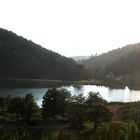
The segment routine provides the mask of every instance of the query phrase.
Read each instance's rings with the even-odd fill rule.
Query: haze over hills
[[[12,32],[4,29],[0,29],[0,78],[4,77],[9,78],[31,78],[36,79],[40,78],[45,79],[51,79],[68,80],[83,79],[89,77],[86,73],[86,71],[82,65],[78,65],[74,60],[61,55],[41,47],[40,45],[36,44],[31,41],[27,40],[23,37],[19,36]]]
[[[123,80],[127,81],[132,84],[140,84],[140,47],[139,47],[131,52],[126,56],[121,57],[118,61],[111,64],[107,66],[106,67],[105,72],[106,70],[105,74],[110,73],[108,72],[112,72],[114,76],[115,77],[119,77]]]
[[[106,53],[101,54],[96,56],[90,56],[90,58],[86,60],[77,61],[79,62],[79,63],[84,65],[85,67],[89,68],[94,69],[107,66],[108,65],[115,62],[119,61],[120,58],[128,55],[132,52],[138,48],[140,48],[140,43],[136,43],[138,44],[134,44],[128,45],[126,46],[121,48],[115,49]]]
[[[101,68],[105,68],[105,74],[112,72],[115,76],[126,75],[134,73],[137,75],[140,70],[140,62],[139,64],[140,56],[140,43],[128,45],[127,46],[110,51],[97,56],[90,56],[90,58],[87,56],[80,56],[72,58],[68,58],[59,54],[44,48],[39,45],[32,42],[20,36],[19,36],[12,32],[4,29],[0,29],[0,78],[15,78],[34,79],[38,79],[61,80],[73,80],[90,79],[97,78],[95,76]],[[74,58],[78,63],[73,60]]]
[[[89,56],[74,56],[70,58],[74,59],[75,61],[84,60],[85,60],[89,58]]]

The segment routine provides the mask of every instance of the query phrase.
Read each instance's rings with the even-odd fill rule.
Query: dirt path
[[[122,106],[120,105],[112,105],[111,104],[110,109],[113,114],[112,118],[112,122],[115,122],[122,121],[118,113],[118,109]]]

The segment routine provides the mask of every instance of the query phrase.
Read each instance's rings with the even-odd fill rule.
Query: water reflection
[[[90,91],[96,92],[99,92],[101,96],[105,99],[110,102],[113,101],[129,102],[136,101],[140,100],[140,90],[131,90],[127,87],[126,87],[123,89],[111,89],[107,87],[103,86],[90,85],[87,85],[83,86],[83,88],[78,90],[77,89],[75,90],[71,87],[65,87],[66,89],[71,91],[72,93],[77,95],[81,93],[84,93],[85,97]]]
[[[68,90],[73,94],[71,95],[78,95],[82,93],[86,96],[91,91],[95,92],[99,92],[101,96],[105,99],[110,102],[113,101],[129,102],[136,101],[140,100],[140,90],[131,90],[127,87],[126,87],[123,89],[111,89],[107,87],[103,86],[89,85],[85,85],[83,86],[78,87],[72,86],[65,86],[61,87],[64,88]],[[38,105],[41,106],[42,102],[42,98],[47,91],[49,89],[45,88],[20,88],[18,89],[0,89],[0,96],[5,96],[9,95],[14,96],[19,96],[23,97],[24,96],[28,93],[32,93],[33,94]]]

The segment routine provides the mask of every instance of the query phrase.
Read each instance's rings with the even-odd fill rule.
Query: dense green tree
[[[86,119],[85,117],[86,113],[85,96],[84,98],[83,94],[81,94],[77,96],[73,96],[68,108],[67,112],[67,116],[70,122],[70,127],[73,127],[71,128],[80,130],[83,128],[83,124]]]
[[[102,98],[99,94],[99,93],[90,92],[88,95],[87,100],[86,98],[87,112],[87,116],[89,120],[94,122],[94,128],[96,129],[99,124],[104,121],[109,121],[111,118],[111,114],[108,108],[107,107],[107,101]]]
[[[17,117],[17,119],[22,118],[23,121],[27,123],[31,120],[32,116],[39,110],[39,108],[36,103],[33,96],[31,94],[27,94],[24,98],[20,97],[14,97],[11,101],[8,108],[8,112],[13,113],[15,113]]]
[[[68,91],[64,89],[60,89],[52,88],[53,89],[48,89],[48,90],[44,96],[43,98],[42,107],[43,117],[46,119],[52,118],[55,119],[56,117],[56,116],[60,115],[64,115],[66,111],[67,106],[69,101],[70,95],[69,91]]]
[[[8,108],[8,112],[11,113],[15,113],[17,117],[18,118],[22,117],[22,115],[24,111],[24,105],[23,98],[21,97],[14,97],[10,102]]]
[[[34,96],[32,94],[28,94],[23,98],[24,108],[24,112],[22,114],[23,117],[26,122],[29,122],[34,115],[35,113],[39,111],[39,108],[36,103],[34,99]]]

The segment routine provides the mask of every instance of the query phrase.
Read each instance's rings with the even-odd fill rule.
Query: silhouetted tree
[[[31,119],[33,115],[33,114],[39,110],[39,108],[36,103],[33,96],[31,94],[27,94],[24,98],[20,97],[14,97],[11,101],[9,105],[8,110],[10,113],[15,113],[17,117],[18,118],[22,118],[24,122],[28,123]]]
[[[39,111],[39,108],[36,103],[34,99],[34,96],[32,94],[28,94],[23,98],[24,108],[24,112],[22,114],[23,117],[26,122],[28,123],[31,119],[35,113]]]
[[[94,128],[96,129],[99,123],[103,122],[104,121],[109,121],[111,118],[111,114],[108,108],[107,109],[107,104],[106,100],[103,99],[99,94],[99,93],[90,92],[88,95],[87,100],[86,98],[87,112],[87,116],[89,120],[94,122]]]
[[[73,96],[68,108],[67,112],[67,116],[70,122],[70,127],[73,127],[71,128],[81,130],[83,128],[83,124],[85,120],[86,110],[87,109],[85,103],[85,96],[84,98],[83,94],[81,94],[77,96]]]
[[[66,111],[67,105],[69,101],[70,95],[69,91],[68,91],[64,89],[60,89],[52,88],[53,89],[48,89],[48,90],[44,96],[43,99],[42,106],[43,116],[46,120],[47,119],[51,118],[56,119],[56,116],[59,115],[64,115],[64,114]]]
[[[8,108],[8,112],[13,113],[15,113],[17,117],[17,118],[22,117],[22,115],[24,111],[24,105],[23,98],[21,97],[16,97],[12,98],[12,99],[10,103]]]

